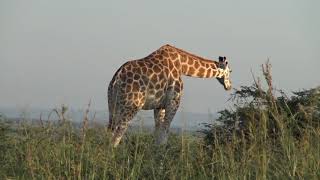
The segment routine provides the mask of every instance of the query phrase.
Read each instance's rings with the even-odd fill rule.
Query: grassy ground
[[[154,145],[152,135],[142,132],[136,132],[128,135],[117,149],[110,148],[108,133],[101,127],[88,128],[82,132],[75,129],[67,122],[60,125],[45,125],[41,127],[30,126],[23,123],[16,129],[11,129],[2,122],[1,127],[1,161],[0,178],[37,179],[210,179],[214,178],[225,179],[319,179],[320,175],[320,130],[312,129],[304,135],[302,141],[297,141],[291,136],[284,133],[282,138],[276,142],[264,139],[263,133],[256,132],[254,140],[248,144],[246,139],[234,136],[229,143],[221,143],[217,141],[208,146],[201,138],[185,135],[171,135],[167,147],[161,147]]]
[[[67,109],[63,107],[59,110],[54,110],[60,119],[57,123],[39,121],[39,124],[31,124],[26,120],[14,125],[4,117],[0,117],[0,179],[320,179],[320,123],[319,118],[320,96],[318,91],[315,97],[310,98],[304,94],[300,94],[301,98],[297,97],[285,100],[281,97],[276,98],[272,92],[271,78],[266,75],[267,82],[269,88],[264,92],[258,84],[253,88],[244,87],[236,92],[242,98],[237,104],[234,111],[227,110],[222,112],[220,119],[224,126],[211,126],[203,131],[204,138],[185,133],[170,135],[168,144],[164,146],[155,146],[152,134],[140,130],[128,132],[119,146],[115,149],[110,146],[110,135],[103,126],[89,126],[86,111],[81,128],[76,127],[63,116]]]

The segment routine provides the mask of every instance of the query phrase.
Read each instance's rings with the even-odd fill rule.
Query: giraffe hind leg
[[[120,117],[117,118],[119,118],[117,122],[115,122],[114,126],[112,139],[111,142],[113,146],[113,147],[117,147],[121,140],[128,127],[129,122],[130,122],[137,113],[138,112],[138,108],[130,108],[132,109],[127,109],[121,113]]]
[[[109,131],[113,132],[115,127],[115,125],[119,116],[118,114],[120,114],[119,109],[120,111],[120,109],[116,107],[117,102],[111,103],[113,102],[109,102],[109,122],[107,127],[108,131]]]
[[[117,104],[119,104],[118,100],[119,96],[119,94],[118,90],[119,84],[113,84],[111,81],[110,84],[108,88],[108,104],[109,122],[107,127],[108,131],[109,131],[113,132],[115,124],[117,111],[120,110],[117,108]]]

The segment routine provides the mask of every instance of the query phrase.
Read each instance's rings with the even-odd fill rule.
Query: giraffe
[[[231,85],[230,76],[231,70],[229,67],[226,57],[219,57],[219,61],[215,61],[206,59],[170,45],[166,44],[161,47],[146,57],[141,59],[129,61],[125,63],[117,70],[109,84],[108,89],[108,97],[109,119],[108,129],[112,132],[112,137],[111,141],[113,146],[117,146],[128,127],[128,124],[133,118],[139,110],[154,110],[155,130],[154,132],[156,144],[166,144],[170,125],[173,118],[179,106],[183,88],[182,75],[201,78],[216,78],[223,86],[225,90],[231,90]]]

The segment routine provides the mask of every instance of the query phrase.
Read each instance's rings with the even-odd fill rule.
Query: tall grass
[[[204,138],[188,134],[171,134],[167,146],[155,146],[153,137],[150,133],[142,130],[128,132],[119,146],[113,149],[110,143],[110,136],[103,125],[88,126],[92,120],[88,117],[90,104],[84,114],[83,122],[80,128],[75,127],[65,115],[67,108],[63,107],[54,111],[59,116],[59,121],[54,123],[50,121],[39,121],[39,125],[34,125],[27,121],[21,121],[18,125],[14,125],[3,116],[0,116],[0,179],[149,179],[320,179],[320,155],[319,96],[313,99],[304,95],[305,100],[292,98],[282,99],[276,96],[272,87],[270,73],[264,70],[267,83],[267,87],[264,91],[261,85],[255,78],[254,91],[249,91],[251,87],[243,87],[235,92],[236,96],[234,100],[236,104],[234,109],[222,111],[219,120],[223,122],[221,126],[209,125],[203,130]],[[254,92],[256,96],[247,95]]]
[[[286,178],[293,179],[309,178],[319,179],[320,175],[320,91],[320,87],[308,90],[297,92],[290,98],[280,90],[275,89],[272,84],[271,65],[267,62],[262,68],[265,83],[258,78],[254,78],[254,83],[250,86],[243,86],[239,89],[235,90],[231,98],[235,103],[234,108],[221,111],[218,120],[222,125],[218,126],[210,124],[205,125],[208,128],[201,131],[206,135],[204,139],[209,150],[215,155],[217,151],[221,151],[221,159],[225,158],[227,166],[222,168],[236,171],[235,175],[232,179],[238,175],[246,177],[251,177],[261,179],[282,179]],[[222,169],[219,167],[217,173]]]

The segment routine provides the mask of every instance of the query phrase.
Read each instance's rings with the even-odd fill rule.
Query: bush
[[[309,132],[310,128],[312,129],[319,130],[320,126],[320,87],[296,92],[293,92],[293,96],[289,98],[282,90],[275,90],[272,85],[271,66],[268,62],[262,66],[264,77],[267,87],[265,90],[259,79],[254,78],[254,84],[250,86],[241,86],[240,89],[235,90],[230,99],[235,102],[234,109],[226,109],[219,112],[218,124],[204,124],[206,128],[201,131],[205,136],[206,143],[209,144],[217,139],[222,143],[229,142],[234,135],[241,137],[242,135],[249,141],[255,138],[259,135],[276,140],[286,133],[289,135],[299,139]]]

